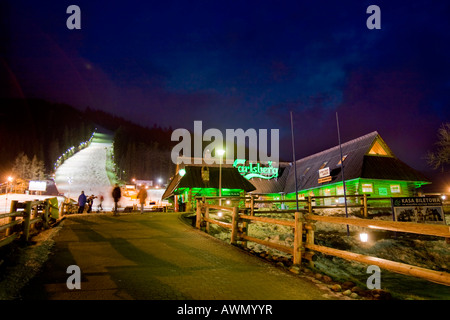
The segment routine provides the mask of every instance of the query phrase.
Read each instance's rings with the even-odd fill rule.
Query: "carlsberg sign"
[[[241,159],[236,159],[233,164],[234,167],[238,169],[238,170],[245,178],[249,180],[253,178],[260,178],[269,180],[270,179],[278,177],[278,168],[272,166],[273,162],[268,160],[268,166],[263,166],[259,163],[249,163],[249,165],[245,165],[247,160]]]

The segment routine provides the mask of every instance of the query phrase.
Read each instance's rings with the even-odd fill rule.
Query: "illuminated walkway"
[[[307,279],[294,275],[228,244],[204,234],[181,221],[179,213],[147,213],[143,215],[137,214],[126,214],[116,217],[109,214],[74,215],[66,218],[60,230],[54,238],[55,244],[52,255],[43,268],[43,272],[36,277],[22,291],[22,299],[163,299],[170,300],[181,299],[220,300],[237,299],[254,300],[267,299],[333,299],[332,293],[321,289]],[[66,272],[68,265],[78,265],[81,270],[81,289],[68,290],[65,282],[69,276]]]

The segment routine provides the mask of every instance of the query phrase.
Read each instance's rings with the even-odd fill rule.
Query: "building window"
[[[374,155],[381,155],[386,156],[390,155],[388,153],[379,142],[380,141],[376,141],[373,145],[369,152],[369,154]]]
[[[321,166],[319,169],[321,169],[325,168],[326,164],[327,166],[328,161],[325,161]]]
[[[363,183],[362,186],[362,192],[365,193],[372,193],[373,191],[373,185],[370,183]]]
[[[400,185],[390,185],[391,193],[400,193],[401,191]]]
[[[384,188],[379,188],[378,191],[380,196],[386,196],[388,195],[388,191],[387,188],[382,187]]]
[[[341,162],[344,162],[348,155],[344,155],[337,165],[339,166],[343,163]]]

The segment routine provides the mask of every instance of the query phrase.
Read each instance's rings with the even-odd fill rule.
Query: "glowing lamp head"
[[[217,155],[221,157],[225,154],[225,150],[221,149],[217,149],[219,150],[216,150]]]
[[[186,173],[186,170],[184,168],[179,170],[179,174],[182,178]]]
[[[366,243],[368,240],[368,234],[364,232],[363,232],[359,234],[360,240],[361,242]]]

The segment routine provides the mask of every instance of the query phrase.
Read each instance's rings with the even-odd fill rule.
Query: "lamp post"
[[[219,159],[219,206],[223,205],[222,204],[222,158],[225,153],[225,150],[221,149],[217,150],[216,151],[220,158]]]
[[[5,208],[5,212],[9,212],[7,211],[8,209],[8,195],[11,190],[12,189],[11,184],[13,180],[13,177],[9,176],[8,175],[7,182],[6,195]]]
[[[68,197],[70,200],[71,185],[73,181],[73,178],[71,177],[67,177],[68,181],[67,179],[69,187],[68,190]]]

